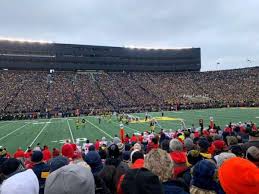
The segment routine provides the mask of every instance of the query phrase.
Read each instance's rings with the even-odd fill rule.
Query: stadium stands
[[[259,101],[259,68],[249,68],[245,69],[222,71],[203,72],[163,73],[142,72],[118,73],[120,72],[111,73],[61,72],[50,73],[45,71],[0,71],[0,78],[1,83],[0,90],[1,95],[0,98],[1,115],[25,113],[31,114],[34,112],[44,114],[46,111],[52,114],[59,112],[70,114],[79,109],[81,113],[87,113],[85,114],[107,111],[122,111],[135,112],[149,110],[155,111],[161,109],[169,110],[173,107],[178,106],[178,108],[209,107],[236,106],[251,106],[258,105]]]

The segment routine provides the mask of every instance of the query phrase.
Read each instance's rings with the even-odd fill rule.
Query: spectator
[[[2,172],[6,178],[4,181],[1,186],[1,194],[25,194],[23,193],[30,194],[38,194],[39,192],[39,184],[38,180],[36,176],[31,169],[25,170],[24,169],[20,161],[16,159],[12,158],[10,158],[5,161],[2,165]]]
[[[259,148],[254,146],[250,146],[252,147],[249,147],[247,151],[246,158],[253,163],[259,168]]]
[[[49,173],[49,166],[43,162],[43,153],[40,151],[33,151],[33,153],[31,157],[31,161],[35,164],[34,165],[32,169],[34,173],[35,173],[37,177],[39,182],[39,186],[40,190],[39,189],[39,194],[44,194],[44,190],[46,178],[48,177]]]
[[[162,186],[159,180],[158,176],[155,175],[146,169],[145,168],[142,168],[138,169],[132,169],[128,171],[125,175],[124,179],[121,185],[122,191],[123,194],[151,194],[149,193],[156,194],[163,194]]]
[[[208,153],[208,149],[210,146],[210,144],[206,138],[201,138],[198,142],[198,148],[200,152],[200,155],[205,159],[211,159],[212,157],[212,155]]]
[[[173,168],[173,164],[170,158],[170,157],[166,151],[159,149],[152,149],[147,155],[145,159],[145,168],[149,169],[151,172],[158,176],[163,185],[163,189],[165,193],[169,194],[174,193],[185,194],[189,193],[188,189],[189,190],[187,185],[183,182],[179,180],[175,179],[173,179],[173,173],[172,175]]]
[[[99,154],[97,153],[99,152],[93,151],[89,151],[85,157],[84,159],[86,162],[91,168],[91,170],[93,174],[94,175],[98,174],[103,168],[103,166],[101,158]]]
[[[65,157],[61,156],[57,156],[55,157],[48,161],[50,162],[48,162],[50,169],[50,173],[51,173],[56,170],[64,166],[69,164],[69,160]]]
[[[14,154],[14,158],[21,159],[25,158],[24,157],[24,152],[20,146]]]
[[[43,152],[42,150],[43,156],[43,161],[48,162],[51,158],[51,153],[49,149],[48,150],[48,146],[44,145]]]
[[[65,194],[69,193],[84,194],[94,194],[95,192],[95,187],[94,178],[89,168],[76,164],[71,164],[62,167],[50,174],[48,178],[47,179],[45,189],[45,194]]]
[[[234,193],[240,194],[243,193],[258,193],[259,189],[259,171],[256,165],[249,161],[248,160],[236,157],[225,161],[219,169],[219,179],[220,183],[224,190],[227,194]]]
[[[192,175],[193,175],[190,191],[191,194],[207,194],[205,193],[212,194],[216,194],[219,188],[219,186],[214,179],[214,178],[216,175],[216,167],[211,161],[207,160],[201,160],[194,166]]]

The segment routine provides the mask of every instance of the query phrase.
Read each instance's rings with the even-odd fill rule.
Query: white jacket
[[[38,194],[39,192],[39,183],[37,177],[34,172],[30,169],[27,170],[16,174],[5,180],[2,184],[0,194]]]

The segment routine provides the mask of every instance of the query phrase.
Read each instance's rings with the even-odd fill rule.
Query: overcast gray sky
[[[211,70],[237,68],[251,66],[257,66],[259,61],[259,0],[157,0],[0,0],[0,37],[24,38],[38,40],[50,40],[59,43],[69,43],[117,46],[134,45],[140,47],[200,47],[202,52],[202,71]],[[251,62],[247,62],[248,58]],[[216,65],[218,61],[220,64]]]

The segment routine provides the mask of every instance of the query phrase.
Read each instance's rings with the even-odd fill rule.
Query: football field
[[[56,118],[48,119],[28,120],[6,121],[0,122],[0,146],[6,147],[9,152],[12,153],[20,146],[24,151],[29,146],[34,147],[38,142],[42,146],[46,144],[52,149],[53,147],[60,148],[65,140],[69,139],[73,142],[83,143],[87,138],[91,141],[105,137],[109,139],[113,138],[115,134],[118,134],[119,130],[119,123],[115,117],[111,119],[102,118],[99,125],[98,120],[95,116],[88,116],[86,117],[80,117],[80,120],[85,119],[85,124],[80,124],[78,130],[76,127],[76,120],[79,118]],[[171,129],[176,130],[181,128],[181,121],[185,121],[186,127],[190,127],[193,123],[197,127],[199,127],[199,119],[203,118],[205,127],[209,125],[209,118],[213,117],[216,125],[220,125],[222,129],[223,127],[230,122],[236,123],[238,122],[253,121],[259,125],[259,108],[224,108],[220,109],[188,110],[173,112],[164,112],[164,117],[161,117],[161,112],[148,113],[158,121],[158,125],[155,130],[159,131],[161,127],[166,130]],[[149,122],[144,121],[145,113],[139,113],[137,114],[132,114],[140,117],[140,121],[134,122],[124,126],[125,132],[131,135],[133,132],[142,132],[149,129]]]

